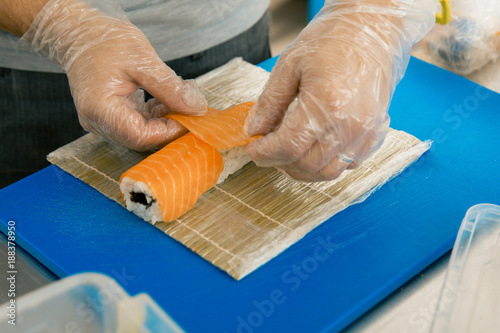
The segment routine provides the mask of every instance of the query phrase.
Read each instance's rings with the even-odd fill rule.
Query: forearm
[[[341,20],[352,26],[345,29],[353,29],[352,25],[368,28],[386,42],[393,43],[402,37],[408,40],[419,39],[420,35],[425,34],[432,25],[434,21],[434,13],[436,10],[436,2],[433,0],[417,0],[411,1],[389,0],[326,0],[322,12],[324,19],[330,18],[333,22]]]
[[[384,67],[392,69],[385,74],[393,78],[393,84],[397,84],[402,77],[408,61],[412,45],[422,38],[433,27],[435,19],[436,2],[432,0],[417,0],[411,1],[389,0],[326,0],[322,11],[311,24],[313,30],[315,25],[320,26],[329,26],[325,33],[331,36],[332,43],[338,44],[341,39],[345,41],[344,45],[349,45],[355,40],[359,48],[365,50],[362,54],[373,58]]]
[[[24,34],[31,24],[33,20],[39,12],[48,1],[49,0],[0,0],[0,29],[14,34],[20,36]]]

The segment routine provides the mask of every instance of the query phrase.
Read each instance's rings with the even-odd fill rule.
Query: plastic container
[[[423,38],[420,44],[422,50],[416,49],[434,64],[461,75],[467,75],[482,69],[488,64],[498,60],[500,52],[500,2],[496,0],[450,0],[451,21],[445,25],[436,24],[432,30]]]
[[[451,332],[455,333],[466,332],[500,332],[500,206],[489,204],[474,205],[469,209],[462,223],[454,246],[441,292],[432,327],[430,332],[437,333]]]
[[[176,333],[183,332],[175,322],[159,308],[157,304],[146,294],[140,294],[131,298],[111,277],[95,273],[82,273],[59,280],[21,297],[16,300],[16,326],[11,325],[4,319],[0,324],[0,332],[23,332],[38,333],[45,332],[98,333],[102,332],[111,333],[148,332],[161,333],[172,332]],[[4,303],[1,308],[6,308],[9,303]]]

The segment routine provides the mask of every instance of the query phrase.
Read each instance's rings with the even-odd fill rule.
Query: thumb
[[[256,104],[252,107],[246,120],[244,128],[245,134],[251,137],[255,135],[264,135],[274,130],[280,124],[284,114],[297,95],[299,82],[298,78],[294,70],[284,63],[287,61],[278,62],[275,66],[265,87]]]
[[[143,73],[139,73],[136,79],[141,86],[159,101],[169,109],[176,112],[194,115],[202,115],[206,113],[207,109],[207,102],[204,96],[199,90],[194,80],[184,80],[175,74],[176,73],[166,65],[158,58],[156,65],[151,66],[152,70]]]

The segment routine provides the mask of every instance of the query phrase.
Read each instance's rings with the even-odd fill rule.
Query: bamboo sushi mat
[[[261,168],[250,162],[239,171],[204,194],[191,210],[173,222],[154,225],[236,279],[239,280],[276,256],[326,220],[352,204],[361,202],[373,192],[389,180],[396,176],[417,159],[430,147],[430,142],[423,142],[404,132],[390,129],[383,146],[357,169],[344,172],[338,179],[329,182],[311,183],[294,182],[272,168]],[[111,199],[125,206],[120,194],[118,181],[122,173],[142,160],[146,155],[113,144],[93,134],[88,134],[48,155],[48,160],[90,185]],[[224,109],[239,103],[257,99],[269,75],[265,70],[235,58],[227,64],[198,78],[197,82],[212,108]]]

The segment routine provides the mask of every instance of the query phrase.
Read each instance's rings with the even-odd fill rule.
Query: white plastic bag
[[[420,51],[434,63],[439,66],[461,75],[466,75],[482,68],[489,63],[497,60],[500,53],[500,1],[496,0],[450,0],[451,14],[451,21],[446,25],[436,24],[427,36],[421,42],[421,47]]]

